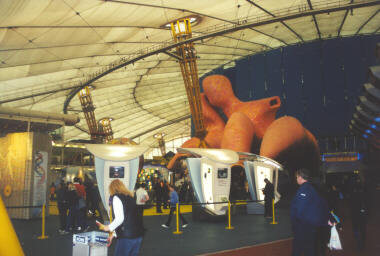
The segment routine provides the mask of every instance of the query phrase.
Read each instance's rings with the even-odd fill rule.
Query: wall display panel
[[[342,43],[343,50],[346,53],[343,60],[345,78],[346,82],[347,93],[348,99],[348,106],[346,111],[352,113],[358,103],[358,97],[361,93],[361,83],[366,80],[366,75],[367,69],[362,62],[362,53],[360,50],[360,38],[346,38]]]
[[[47,201],[47,189],[48,171],[50,167],[51,143],[51,138],[48,134],[34,133],[10,133],[0,139],[0,185],[1,195],[6,206],[28,206],[32,205],[40,207],[34,208],[12,208],[8,209],[8,213],[11,218],[22,219],[29,219],[33,217],[41,217],[41,205]],[[10,189],[9,194],[5,195],[4,190],[6,187]]]
[[[236,66],[237,73],[235,89],[234,91],[237,98],[242,101],[248,101],[253,99],[251,98],[255,95],[256,89],[256,87],[253,81],[251,80],[250,71],[252,68],[250,58],[245,58],[238,62]],[[232,79],[231,81],[230,79],[231,83],[233,83]]]
[[[322,134],[339,135],[343,131],[347,130],[347,122],[333,122],[337,115],[344,115],[340,117],[345,120],[349,118],[344,110],[345,110],[344,90],[345,90],[344,73],[342,69],[343,60],[343,53],[340,39],[321,43],[322,48],[321,49],[323,75],[324,95],[326,97],[324,101],[325,116],[323,125],[321,129]]]
[[[309,59],[318,60],[319,58],[319,50],[317,42],[312,44],[308,44],[304,46],[302,53],[300,57],[300,62],[303,68],[303,72],[302,76],[303,80],[303,93],[306,107],[305,112],[305,117],[303,125],[314,134],[320,134],[319,125],[323,121],[323,115],[319,114],[323,111],[322,82],[321,75],[321,65],[319,65],[319,62],[315,63],[311,63]]]
[[[283,69],[282,62],[282,49],[277,49],[272,51],[271,51],[266,54],[266,83],[267,89],[266,87],[268,97],[275,96],[279,96],[281,100],[281,104],[284,104],[285,101],[283,97],[284,89],[282,78]],[[281,107],[276,114],[277,117],[284,116],[285,114],[285,108]]]
[[[284,49],[283,57],[284,71],[284,83],[286,99],[286,114],[297,118],[302,122],[304,115],[303,113],[302,98],[301,71],[302,69],[299,57],[301,48],[300,46],[291,46]]]
[[[376,43],[380,41],[380,35],[372,36],[351,37],[312,42],[301,45],[294,45],[283,48],[281,64],[273,62],[278,62],[278,57],[272,58],[272,56],[277,56],[278,49],[266,53],[266,60],[262,59],[263,54],[251,56],[242,60],[236,61],[236,66],[229,70],[235,70],[235,82],[231,81],[239,98],[246,97],[250,100],[263,98],[269,96],[277,95],[276,90],[283,90],[280,96],[282,105],[277,114],[277,118],[286,115],[294,116],[317,137],[336,136],[343,136],[347,129],[349,120],[359,102],[357,96],[362,94],[363,83],[367,82],[369,66],[376,65],[375,55]],[[273,70],[279,65],[283,68],[281,75],[277,76]],[[243,84],[252,84],[251,90],[244,88],[239,88]],[[261,83],[265,86],[265,78],[269,86],[266,92],[264,86],[256,86]],[[326,107],[322,104],[326,95]],[[246,73],[249,65],[249,80]],[[272,84],[281,85],[273,89]],[[254,68],[256,64],[262,67]],[[256,71],[262,72],[257,76]],[[265,62],[265,69],[261,66]],[[285,83],[282,85],[282,76]],[[226,74],[224,69],[221,74]]]
[[[232,85],[232,89],[235,95],[237,95],[236,93],[238,85],[237,87],[237,80],[236,69],[234,68],[230,68],[223,71],[225,72],[223,74],[230,80]]]
[[[28,202],[28,200],[31,196],[31,191],[28,185],[30,184],[30,176],[27,175],[27,171],[31,166],[27,169],[28,159],[30,162],[31,150],[31,143],[29,148],[27,142],[32,142],[31,134],[25,133],[13,133],[0,138],[0,187],[1,193],[5,206],[21,206]],[[27,218],[28,212],[24,209],[20,208],[18,209],[7,209],[8,213],[11,218]],[[7,186],[11,192],[7,195],[4,194],[4,190]]]
[[[283,86],[282,85],[282,56],[281,49],[277,49],[266,54],[266,69],[267,93],[267,97],[276,96],[282,97]]]
[[[361,40],[363,56],[364,56],[364,63],[366,66],[367,67],[375,65],[378,65],[378,63],[376,59],[376,45],[379,41],[380,43],[380,35],[374,35],[376,36],[364,38]]]
[[[266,75],[265,66],[266,57],[265,54],[257,54],[259,55],[255,55],[250,58],[250,68],[249,72],[250,80],[253,83],[255,95],[252,95],[252,99],[256,99],[255,100],[264,98],[268,97],[266,92],[265,91],[265,79]]]

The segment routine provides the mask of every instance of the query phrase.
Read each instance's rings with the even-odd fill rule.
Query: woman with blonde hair
[[[142,240],[144,231],[142,223],[142,218],[139,216],[134,195],[134,194],[125,187],[125,186],[120,179],[114,179],[109,186],[110,197],[111,195],[113,221],[108,225],[103,225],[99,223],[99,227],[105,231],[112,232],[112,234],[108,239],[108,247],[112,242],[115,235],[117,238],[117,242],[114,254],[116,256],[136,256],[138,255]]]

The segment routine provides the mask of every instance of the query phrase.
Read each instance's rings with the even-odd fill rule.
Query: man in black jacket
[[[274,187],[272,183],[266,178],[265,177],[264,181],[266,184],[265,188],[262,191],[265,197],[264,198],[265,206],[264,217],[268,218],[272,218],[272,210],[273,212],[272,205],[272,201],[274,198]]]
[[[294,239],[293,240],[293,247],[292,256],[299,256],[303,255],[312,256],[316,255],[317,232],[319,227],[326,226],[329,218],[329,213],[326,200],[322,198],[312,184],[309,182],[310,178],[310,171],[305,169],[301,169],[296,172],[297,182],[300,186],[296,193],[296,194],[292,201],[290,212]]]

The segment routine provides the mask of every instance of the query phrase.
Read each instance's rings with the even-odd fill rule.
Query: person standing
[[[168,183],[167,183],[166,180],[162,181],[161,180],[160,186],[161,184],[162,192],[162,197],[163,207],[164,209],[168,209],[169,193]]]
[[[67,186],[67,190],[65,194],[65,197],[67,201],[68,213],[67,218],[65,231],[59,233],[64,234],[69,234],[71,230],[75,230],[77,226],[76,219],[77,221],[78,209],[78,195],[76,191],[76,189],[73,183],[69,182]]]
[[[50,193],[50,200],[54,200],[55,199],[56,187],[53,181],[49,189]]]
[[[68,204],[66,198],[66,190],[67,190],[65,185],[64,182],[60,182],[62,183],[59,183],[56,191],[57,205],[59,214],[60,226],[59,230],[58,230],[60,234],[64,234],[65,232],[66,227],[67,217]]]
[[[272,214],[273,210],[272,205],[273,207],[272,201],[274,198],[274,187],[272,183],[266,178],[264,180],[265,184],[266,183],[265,187],[262,191],[264,195],[264,204],[265,208],[264,213],[264,217],[268,218],[272,218]]]
[[[115,256],[137,256],[141,247],[144,231],[142,223],[139,217],[135,199],[133,193],[127,189],[120,179],[114,179],[109,186],[109,192],[111,197],[113,221],[108,225],[104,225],[96,222],[100,229],[108,232],[112,232],[107,240],[108,242],[108,246],[110,246],[115,236],[117,238],[117,242],[114,253]]]
[[[74,184],[76,191],[78,195],[78,200],[77,209],[78,207],[77,216],[77,220],[78,226],[77,231],[84,231],[84,232],[88,230],[89,226],[87,226],[86,215],[86,191],[85,186],[81,184],[81,181],[79,177],[75,177],[73,185]]]
[[[141,218],[142,220],[143,216],[144,209],[145,203],[149,200],[149,196],[146,190],[145,189],[145,183],[142,183],[136,191],[136,203],[139,215]]]
[[[161,226],[165,228],[169,228],[170,227],[171,219],[173,214],[176,210],[176,206],[179,201],[178,195],[177,193],[172,186],[168,184],[169,185],[167,185],[170,192],[170,198],[169,203],[170,207],[170,211],[168,219],[166,223],[161,225]],[[180,207],[178,207],[178,211],[179,216],[181,219],[182,223],[182,227],[184,228],[188,226],[188,224],[187,222],[180,212]]]
[[[158,178],[154,186],[154,187],[156,202],[156,212],[158,213],[162,213],[161,204],[162,206],[163,189],[161,187],[161,183],[159,179]]]
[[[315,248],[317,241],[317,231],[319,227],[328,225],[329,214],[326,201],[321,197],[313,186],[309,181],[310,177],[310,172],[305,169],[301,169],[296,172],[297,182],[300,186],[296,193],[296,194],[292,201],[290,210],[292,229],[294,238],[293,241],[293,245],[292,256],[301,256],[299,255],[311,256],[315,256]]]

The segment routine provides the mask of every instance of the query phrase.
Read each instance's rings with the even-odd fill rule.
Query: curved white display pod
[[[189,170],[191,180],[195,194],[197,200],[202,203],[227,202],[220,204],[211,204],[201,205],[204,207],[211,213],[215,215],[225,215],[227,208],[227,204],[229,197],[231,182],[231,165],[237,163],[239,160],[239,156],[235,151],[224,149],[214,149],[192,148],[179,148],[176,150],[180,153],[191,154],[198,158],[187,158],[187,163]]]
[[[109,214],[109,192],[108,188],[113,179],[120,179],[129,190],[133,191],[134,189],[138,173],[140,157],[142,155],[150,148],[146,146],[134,145],[122,145],[100,144],[85,144],[86,148],[95,156],[95,165],[97,182],[102,201]]]
[[[262,190],[266,184],[263,180],[266,178],[274,185],[275,203],[277,203],[281,196],[277,191],[278,183],[278,172],[283,169],[282,165],[275,161],[269,158],[264,157],[259,155],[243,152],[238,152],[240,160],[244,160],[245,173],[247,178],[249,191],[251,196],[252,200],[264,200],[264,196]],[[256,203],[252,203],[248,204],[248,213],[258,214],[262,214],[264,211],[264,202],[260,202]]]

